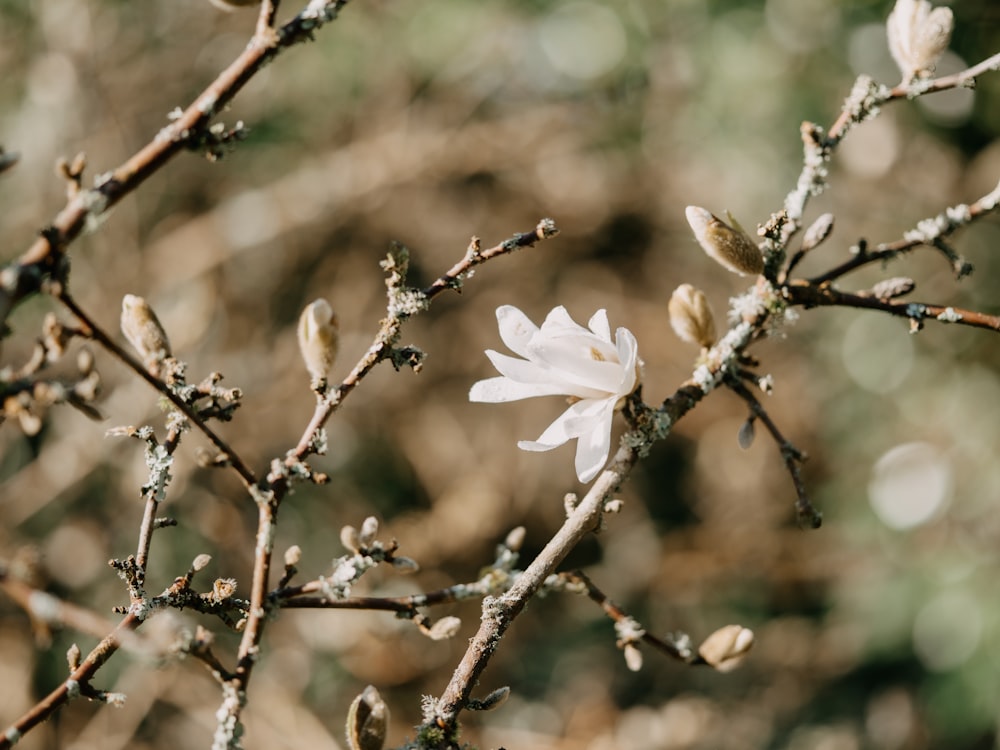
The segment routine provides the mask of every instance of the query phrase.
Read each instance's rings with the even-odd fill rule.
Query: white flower
[[[613,341],[605,309],[599,310],[588,322],[589,330],[575,323],[562,305],[553,309],[539,328],[514,306],[501,306],[496,311],[501,338],[510,350],[524,358],[520,359],[489,350],[485,352],[502,376],[475,382],[469,393],[470,401],[496,403],[548,395],[567,395],[572,403],[535,441],[519,441],[518,446],[527,451],[547,451],[574,439],[578,439],[575,466],[579,481],[590,482],[606,464],[610,450],[613,413],[636,388],[639,380],[637,344],[632,332],[618,327]]]

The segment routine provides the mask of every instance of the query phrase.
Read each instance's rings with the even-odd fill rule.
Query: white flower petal
[[[590,483],[606,465],[610,451],[611,432],[614,410],[614,404],[609,402],[601,416],[594,419],[593,427],[589,432],[580,436],[578,440],[575,461],[575,467],[580,483]]]
[[[469,398],[471,402],[492,403],[500,403],[514,401],[537,396],[562,395],[566,392],[559,385],[522,383],[514,381],[504,377],[495,377],[476,382],[470,389]]]
[[[635,389],[638,378],[638,346],[635,337],[628,329],[621,327],[616,330],[616,341],[619,359],[622,367],[622,379],[618,391],[619,396],[629,395]]]
[[[616,361],[612,362],[593,359],[578,352],[568,352],[557,349],[551,349],[545,352],[545,363],[565,381],[575,383],[582,388],[590,389],[594,393],[588,393],[588,397],[604,397],[617,391],[622,378],[622,366]]]
[[[543,322],[540,330],[547,333],[554,333],[563,331],[588,333],[585,329],[574,321],[573,321],[564,306],[558,306],[550,311]]]
[[[606,310],[600,309],[592,316],[588,323],[590,330],[605,341],[611,343],[610,327],[607,316]]]
[[[502,375],[516,382],[528,384],[544,384],[556,388],[549,393],[575,396],[579,398],[605,398],[607,389],[582,386],[581,379],[568,372],[554,370],[542,363],[514,358],[488,349],[486,355]]]
[[[527,345],[538,332],[538,327],[521,311],[517,308],[509,305],[505,305],[497,308],[496,315],[501,338],[506,346],[515,353],[529,359]]]
[[[546,429],[536,441],[520,441],[518,445],[524,450],[541,451],[549,450],[590,431],[599,422],[604,410],[604,406],[610,399],[595,400],[591,399],[577,402],[570,406],[555,420]]]

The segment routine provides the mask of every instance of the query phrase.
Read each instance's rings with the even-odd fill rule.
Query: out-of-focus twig
[[[39,291],[43,283],[57,268],[66,249],[83,231],[97,226],[110,208],[131,193],[172,158],[202,137],[213,117],[224,108],[255,75],[285,49],[310,39],[319,27],[335,19],[348,0],[311,1],[305,9],[278,29],[273,28],[273,14],[278,5],[271,0],[262,3],[261,20],[255,34],[243,52],[184,110],[146,145],[119,167],[97,177],[94,188],[77,190],[49,225],[20,257],[0,271],[0,326],[4,323],[15,305]]]

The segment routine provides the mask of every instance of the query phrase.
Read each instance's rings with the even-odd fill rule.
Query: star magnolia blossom
[[[586,483],[592,480],[606,464],[610,450],[613,413],[636,388],[639,381],[639,361],[635,336],[625,328],[618,328],[613,341],[605,309],[599,310],[588,322],[589,330],[575,323],[562,305],[553,309],[539,328],[514,306],[500,306],[496,312],[501,338],[510,350],[524,358],[520,359],[489,350],[485,353],[502,376],[475,382],[469,393],[470,401],[495,403],[513,401],[537,396],[564,395],[571,397],[571,406],[548,427],[536,441],[518,441],[518,447],[530,451],[548,451],[574,439],[578,440],[575,465],[579,481]]]

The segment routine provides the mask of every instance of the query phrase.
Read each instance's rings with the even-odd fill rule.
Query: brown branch
[[[915,229],[905,233],[904,238],[891,243],[882,243],[871,251],[862,244],[851,259],[823,273],[809,279],[810,283],[817,285],[824,284],[842,277],[850,272],[867,265],[887,262],[922,245],[929,245],[940,251],[950,263],[959,279],[971,271],[971,267],[944,245],[943,240],[959,229],[978,219],[996,211],[1000,202],[1000,182],[994,189],[971,204],[967,205],[962,204],[948,208],[935,217],[921,221]]]
[[[396,362],[401,350],[394,349],[404,322],[415,314],[426,309],[434,297],[449,288],[458,288],[468,270],[491,259],[556,235],[558,231],[552,220],[540,221],[534,232],[518,234],[485,252],[479,250],[478,241],[474,239],[463,259],[426,290],[417,290],[404,286],[409,254],[402,246],[396,248],[382,264],[388,275],[387,283],[389,300],[388,313],[373,343],[341,385],[319,399],[313,416],[296,448],[288,454],[284,463],[286,473],[272,471],[263,487],[248,486],[258,506],[255,558],[250,591],[250,605],[238,653],[238,663],[231,680],[227,682],[220,726],[236,728],[245,700],[245,693],[258,657],[269,607],[274,605],[268,595],[268,589],[278,508],[290,489],[291,476],[287,471],[298,465],[313,451],[320,430],[344,399],[378,363],[386,359]],[[413,352],[411,364],[419,367],[419,357]]]
[[[240,476],[246,487],[254,486],[257,480],[253,473],[227,443],[209,427],[203,418],[162,380],[154,376],[140,363],[103,331],[87,313],[83,311],[65,288],[61,286],[53,293],[77,318],[83,327],[82,334],[96,341],[160,393],[212,442],[217,449],[228,457],[228,461]]]
[[[908,302],[892,299],[882,299],[869,295],[843,292],[826,285],[818,286],[805,281],[791,281],[783,290],[789,304],[802,306],[806,308],[825,306],[836,306],[875,310],[910,320],[912,325],[918,328],[927,320],[935,320],[945,323],[951,323],[1000,332],[1000,317],[976,311],[949,306],[918,302]]]
[[[391,358],[394,344],[398,337],[403,323],[408,315],[390,310],[372,344],[345,379],[318,402],[315,412],[298,443],[286,460],[286,465],[291,466],[308,456],[317,434],[346,398],[369,372],[383,360]],[[460,290],[464,280],[472,269],[492,259],[522,248],[534,246],[537,242],[554,237],[559,233],[552,219],[542,219],[534,231],[516,234],[512,237],[486,250],[479,250],[479,238],[473,238],[465,257],[425,289],[418,292],[420,298],[428,303],[444,291],[451,289]]]
[[[55,270],[65,248],[90,226],[96,225],[111,208],[135,190],[179,152],[198,143],[213,117],[224,108],[255,75],[285,49],[312,38],[316,29],[334,19],[348,0],[328,0],[324,3],[311,2],[307,8],[276,31],[271,24],[278,4],[272,0],[265,0],[255,35],[242,53],[173,121],[123,164],[97,179],[94,188],[76,192],[48,227],[17,261],[7,266],[0,276],[0,326],[4,323],[13,308],[25,298],[38,292],[44,282]]]
[[[638,403],[635,394],[626,408],[634,429],[633,439],[624,439],[610,465],[602,472],[586,494],[568,515],[562,526],[505,594],[484,599],[481,625],[437,704],[433,724],[453,734],[456,730],[458,713],[466,706],[479,679],[509,626],[570,551],[588,534],[599,526],[607,503],[628,477],[639,457],[639,444],[649,444],[666,436],[669,426],[684,416],[715,386],[703,387],[686,383],[655,412]],[[726,337],[715,347],[721,352],[747,345],[749,341],[746,331],[738,332],[732,338]],[[726,360],[720,355],[715,366],[721,372]]]
[[[120,647],[137,642],[134,632],[152,613],[144,607],[133,607],[110,633],[104,636],[101,641],[76,668],[72,669],[68,678],[17,720],[0,736],[0,750],[6,750],[14,745],[27,732],[50,717],[58,708],[79,695],[92,692],[90,681],[98,671]],[[166,606],[172,598],[185,596],[194,571],[190,570],[187,575],[179,577],[156,601],[150,603],[154,609]]]
[[[616,622],[622,622],[631,617],[609,598],[580,570],[560,574],[563,579],[570,583],[575,583],[583,586],[588,597],[600,606],[607,616]],[[690,664],[700,663],[697,653],[682,645],[687,638],[683,636],[677,638],[673,641],[666,641],[651,634],[643,628],[642,642],[675,659]]]
[[[508,592],[499,597],[490,597],[484,600],[481,624],[436,706],[435,722],[453,733],[457,726],[457,715],[466,705],[481,675],[508,628],[548,577],[576,545],[599,524],[605,504],[613,495],[628,476],[638,457],[638,449],[622,444],[612,463],[600,476],[545,547],[525,570]]]
[[[801,475],[801,466],[806,458],[805,454],[786,439],[763,406],[742,382],[735,378],[727,378],[726,385],[748,404],[753,418],[761,421],[777,444],[782,457],[793,483],[797,497],[795,507],[800,526],[813,529],[819,528],[822,523],[822,515],[812,504],[808,497],[804,481]]]
[[[88,655],[78,668],[72,671],[66,680],[12,724],[0,737],[0,750],[10,748],[27,732],[50,717],[56,710],[78,694],[81,685],[85,685],[118,649],[124,639],[141,624],[142,620],[137,614],[129,613]]]
[[[909,82],[903,82],[888,90],[879,104],[900,99],[909,99],[926,94],[957,88],[973,86],[978,77],[989,72],[1000,70],[1000,52],[975,65],[954,74],[934,79],[924,80],[917,79]],[[829,131],[828,140],[839,140],[855,118],[851,111],[844,109]]]

